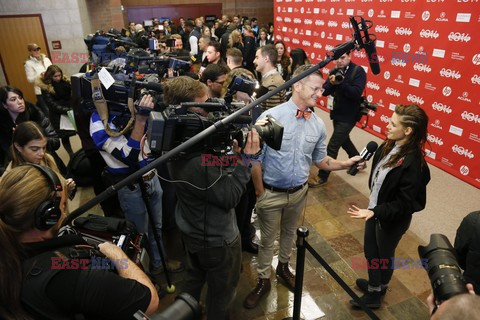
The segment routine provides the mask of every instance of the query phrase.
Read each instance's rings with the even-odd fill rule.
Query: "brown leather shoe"
[[[279,262],[277,267],[276,270],[276,276],[283,281],[283,283],[292,291],[296,290],[295,289],[295,275],[292,274],[289,268],[288,263],[283,263]]]
[[[314,176],[308,179],[308,186],[311,188],[316,188],[326,183],[328,181],[323,179],[317,176]]]
[[[263,296],[270,291],[271,287],[270,279],[263,279],[259,278],[258,281],[257,285],[248,295],[245,299],[243,304],[245,308],[250,309],[255,308],[260,302]]]

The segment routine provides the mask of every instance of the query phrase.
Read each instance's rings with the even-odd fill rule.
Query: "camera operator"
[[[151,228],[155,228],[161,239],[162,231],[162,189],[155,169],[145,173],[140,181],[124,187],[118,191],[118,199],[126,219],[134,223],[139,233],[147,234],[151,261],[150,273],[157,274],[163,271],[161,256],[159,250],[166,254],[161,240],[161,248],[158,247]],[[141,150],[141,140],[146,130],[148,114],[136,112],[133,129],[129,135],[120,135],[115,137],[108,135],[104,124],[97,111],[91,115],[90,134],[107,165],[104,175],[114,184],[122,180],[138,169],[147,165],[154,158],[144,157],[143,153],[151,153],[147,145]],[[139,183],[143,183],[146,189],[154,225],[150,226],[146,204]],[[151,95],[144,95],[141,100],[139,106],[152,111],[154,104]],[[169,272],[179,272],[183,270],[182,264],[178,261],[165,261]],[[115,117],[111,113],[108,120],[109,127],[116,131],[116,126],[113,122]]]
[[[126,255],[120,248],[113,244],[105,242],[98,246],[99,250],[105,257],[114,261],[123,261],[115,272],[101,268],[89,267],[92,249],[80,236],[72,235],[56,237],[65,209],[66,196],[56,174],[51,169],[36,165],[23,165],[15,168],[5,174],[0,182],[0,281],[2,289],[0,293],[0,319],[72,319],[83,315],[83,319],[131,319],[133,314],[139,309],[151,315],[157,308],[159,299],[154,286],[149,279]],[[74,253],[84,252],[89,263],[73,265]],[[80,245],[84,250],[75,245]]]
[[[178,200],[176,211],[176,221],[181,232],[186,251],[186,264],[185,291],[198,300],[205,282],[209,285],[206,298],[207,312],[207,319],[211,320],[220,319],[228,319],[230,306],[234,298],[240,273],[241,260],[240,236],[236,222],[234,209],[246,188],[245,186],[250,178],[250,170],[247,162],[236,163],[235,157],[231,157],[233,163],[224,167],[205,163],[205,159],[219,159],[218,155],[210,154],[206,151],[191,152],[182,158],[168,162],[169,171],[172,178],[179,182],[175,184]],[[201,102],[207,99],[205,91],[196,89],[200,83],[187,77],[178,77],[167,82],[164,95],[168,100],[166,104],[194,101]],[[248,134],[247,144],[242,153],[247,154],[255,154],[260,150],[258,133],[253,131]],[[198,92],[193,98],[191,94],[182,97],[181,93],[189,90]],[[196,112],[201,112],[200,116],[207,116],[207,112],[197,107]],[[234,150],[238,155],[241,151],[234,140]]]
[[[345,150],[349,158],[360,154],[350,139],[349,135],[359,118],[361,98],[366,82],[366,74],[363,68],[351,62],[350,52],[342,55],[336,62],[336,67],[335,72],[330,74],[328,79],[323,86],[324,91],[323,96],[333,95],[333,109],[331,110],[330,117],[333,121],[333,133],[327,145],[327,155],[336,160],[340,146]],[[310,187],[316,187],[327,182],[330,172],[326,170],[319,170],[318,176],[308,182]]]
[[[427,298],[427,304],[431,316],[430,320],[453,320],[476,319],[480,319],[480,297],[476,296],[472,284],[468,283],[466,286],[468,293],[460,294],[456,295],[437,306],[433,293],[430,294]]]
[[[280,151],[275,150],[264,144],[261,157],[262,167],[253,167],[252,176],[257,195],[256,210],[259,221],[261,236],[261,244],[259,248],[257,272],[259,277],[256,287],[249,293],[244,302],[244,307],[249,309],[254,308],[259,304],[262,298],[271,288],[270,278],[274,249],[274,242],[280,227],[280,245],[276,275],[289,289],[294,290],[295,282],[295,277],[289,269],[289,262],[292,248],[300,216],[306,206],[307,182],[312,162],[320,169],[335,170],[347,169],[360,160],[359,156],[343,161],[338,161],[327,156],[325,143],[326,133],[323,121],[311,111],[310,107],[314,107],[321,92],[323,81],[322,75],[318,70],[292,85],[293,94],[290,100],[274,108],[265,111],[259,118],[257,124],[261,124],[267,116],[272,116],[284,125],[283,138]],[[309,69],[311,65],[299,66],[294,73],[294,77]],[[362,164],[357,168],[363,168]]]
[[[466,281],[472,284],[475,292],[480,293],[480,211],[475,211],[468,214],[462,221],[457,230],[454,246],[456,253],[458,262],[460,266],[464,271],[463,275]]]

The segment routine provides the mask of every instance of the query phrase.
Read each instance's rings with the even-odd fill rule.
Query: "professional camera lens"
[[[329,75],[334,75],[335,77],[335,81],[338,83],[340,83],[344,81],[345,71],[344,69],[335,68],[331,70],[330,69]]]
[[[458,294],[467,293],[466,284],[461,272],[460,268],[455,255],[455,251],[447,237],[441,234],[431,234],[430,243],[426,246],[419,246],[418,249],[419,255],[421,259],[425,259],[428,263],[427,271],[434,293],[435,299],[440,303]]]
[[[255,128],[259,135],[262,142],[264,142],[270,147],[275,150],[280,150],[283,136],[283,127],[276,119],[271,116],[268,116],[268,123],[262,126],[258,125],[254,125],[251,127]],[[249,130],[248,128],[244,128],[239,130],[235,133],[233,138],[237,140],[239,147],[243,148],[246,142],[247,136]]]

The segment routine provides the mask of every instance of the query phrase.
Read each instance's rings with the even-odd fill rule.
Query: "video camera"
[[[181,293],[176,297],[174,302],[168,306],[165,310],[158,314],[151,317],[146,316],[143,312],[139,311],[133,315],[134,319],[141,320],[146,320],[144,319],[153,320],[193,320],[200,319],[202,315],[201,313],[201,309],[197,301],[190,295],[186,293]]]
[[[233,139],[237,140],[240,147],[244,146],[249,128],[241,128],[252,123],[251,116],[239,115],[235,122],[224,126],[221,121],[239,109],[240,108],[231,105],[227,105],[223,100],[212,100],[203,103],[193,102],[189,102],[174,106],[168,106],[164,111],[158,112],[151,112],[149,122],[147,137],[151,151],[157,155],[171,150],[212,125],[217,126],[217,131],[203,140],[198,144],[179,156],[199,152],[207,152],[217,154],[224,154],[229,151],[232,145]],[[269,117],[269,121],[267,125],[263,126],[253,126],[259,134],[262,141],[271,147],[276,150],[280,150],[283,133],[283,126],[272,117]],[[208,112],[208,116],[204,117],[190,110],[190,108],[200,108]]]
[[[432,234],[428,245],[418,247],[418,252],[421,259],[427,259],[428,263],[427,271],[436,300],[439,304],[446,300],[447,300],[456,295],[469,292],[466,288],[466,282],[463,276],[458,262],[456,258],[455,250],[452,246],[447,237],[441,234]]]
[[[138,47],[137,43],[132,42],[130,38],[122,36],[118,31],[111,29],[110,32],[105,32],[100,30],[93,34],[88,35],[83,39],[92,57],[92,62],[96,65],[100,65],[107,64],[113,60],[120,57],[125,57],[127,53],[119,54],[114,51],[117,47],[121,46],[125,47],[125,50],[128,51],[132,48]]]

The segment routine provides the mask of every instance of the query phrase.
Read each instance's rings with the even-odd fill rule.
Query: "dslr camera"
[[[333,68],[335,69],[331,69],[329,73],[329,76],[334,75],[335,77],[335,81],[339,84],[343,82],[345,77],[345,69],[341,68]]]
[[[374,112],[378,111],[377,110],[377,104],[369,103],[366,97],[364,96],[361,97],[360,108],[360,113],[359,117],[361,117],[364,115],[368,115],[368,114],[370,110]]]
[[[468,293],[466,286],[466,282],[462,274],[461,269],[457,260],[455,250],[445,235],[439,234],[432,234],[430,238],[430,243],[425,246],[419,246],[418,249],[419,255],[422,260],[427,258],[428,263],[427,270],[428,274],[434,294],[435,299],[439,304],[458,294]]]

